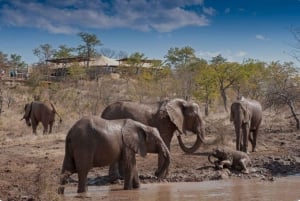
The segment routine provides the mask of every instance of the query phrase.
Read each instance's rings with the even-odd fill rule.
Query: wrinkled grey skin
[[[196,103],[188,102],[182,99],[172,99],[170,100],[165,100],[161,101],[151,104],[145,104],[136,102],[126,101],[120,101],[113,103],[105,108],[101,115],[102,118],[109,119],[114,119],[129,118],[140,122],[150,126],[155,127],[159,130],[160,134],[168,148],[170,148],[170,143],[175,131],[179,131],[180,134],[186,134],[186,130],[195,133],[198,137],[194,145],[190,148],[186,147],[182,142],[180,135],[179,135],[178,139],[181,147],[184,152],[191,153],[195,152],[204,141],[205,143],[204,134],[204,124],[202,119],[200,115],[200,111],[199,107]]]
[[[39,101],[34,101],[25,105],[24,110],[25,114],[21,120],[25,119],[28,126],[32,126],[33,133],[37,135],[36,130],[39,123],[40,121],[42,124],[44,129],[43,130],[43,134],[46,134],[48,131],[48,125],[49,127],[49,133],[53,132],[52,131],[52,128],[55,121],[55,113],[59,116],[51,102],[50,105]],[[60,116],[60,121],[62,121],[61,118]]]
[[[163,177],[170,163],[170,155],[168,149],[161,138],[156,128],[150,127],[130,119],[110,120],[101,119],[100,117],[84,117],[75,123],[68,133],[65,142],[65,155],[62,167],[60,184],[62,185],[66,184],[67,178],[73,173],[78,173],[78,193],[86,192],[87,190],[86,184],[87,180],[87,175],[90,169],[94,167],[100,167],[110,165],[117,162],[121,163],[123,168],[125,180],[124,183],[124,189],[127,190],[140,187],[140,185],[136,163],[135,153],[139,153],[143,157],[145,157],[147,153],[159,153],[164,157],[164,161],[156,172],[156,175],[159,179]],[[59,193],[63,193],[63,185],[59,189]]]
[[[188,102],[182,99],[171,99],[161,101],[151,104],[144,104],[136,102],[126,101],[120,101],[113,103],[105,108],[102,113],[101,117],[105,119],[116,119],[129,118],[147,125],[157,128],[162,138],[169,149],[170,149],[170,144],[175,131],[179,131],[179,134],[185,134],[187,130],[194,133],[198,136],[193,146],[189,148],[184,145],[181,139],[180,135],[177,136],[181,148],[184,152],[191,153],[195,152],[203,142],[206,143],[212,143],[205,140],[204,137],[205,133],[203,120],[200,115],[200,111],[199,107],[196,103]],[[113,169],[113,167],[110,167],[110,176],[112,179],[119,177],[117,170]],[[159,154],[158,158],[158,162],[160,167],[161,156]]]
[[[252,145],[252,151],[254,152],[256,148],[256,145],[257,137],[259,129],[262,119],[262,109],[261,105],[258,101],[252,100],[247,99],[242,97],[242,98],[233,102],[231,106],[230,121],[232,121],[234,125],[235,129],[236,137],[236,150],[242,151],[247,153],[248,143],[248,138],[251,143]],[[242,128],[242,133],[241,131]]]
[[[224,167],[228,168],[241,169],[243,173],[249,173],[249,171],[247,168],[248,165],[251,164],[251,160],[247,154],[241,151],[237,151],[226,148],[216,148],[209,154],[208,159],[208,160],[218,168],[223,169]],[[214,157],[218,160],[212,161],[211,157]]]

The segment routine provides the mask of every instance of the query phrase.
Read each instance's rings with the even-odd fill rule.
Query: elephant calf
[[[170,163],[170,154],[168,149],[159,134],[157,129],[143,124],[130,119],[111,120],[107,120],[97,117],[84,117],[76,122],[68,133],[65,142],[65,155],[62,168],[60,184],[62,185],[66,184],[67,178],[73,173],[78,173],[78,193],[86,192],[87,175],[90,169],[94,167],[99,167],[106,166],[117,163],[120,163],[124,173],[124,189],[126,190],[140,187],[135,155],[137,152],[143,157],[145,157],[147,153],[159,153],[164,157],[164,161],[156,172],[156,176],[160,178],[164,176],[165,172],[168,168]],[[58,190],[61,195],[64,191],[64,187],[60,186]]]
[[[242,172],[245,173],[249,173],[248,168],[247,170],[247,165],[251,164],[251,162],[250,158],[246,153],[241,151],[237,151],[226,148],[220,149],[222,148],[216,148],[218,149],[214,149],[212,153],[208,155],[208,160],[218,168],[223,169],[224,167],[231,168],[242,169]],[[212,156],[218,159],[219,160],[212,161],[211,158]]]

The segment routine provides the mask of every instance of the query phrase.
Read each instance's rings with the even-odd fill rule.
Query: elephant
[[[78,193],[86,192],[87,190],[86,184],[88,171],[94,167],[101,167],[110,165],[117,162],[121,163],[122,165],[125,177],[124,180],[124,189],[129,190],[135,188],[139,188],[140,184],[136,164],[135,154],[138,153],[144,158],[148,153],[159,153],[164,157],[164,161],[154,174],[159,178],[163,178],[170,163],[170,154],[168,149],[159,134],[157,129],[143,124],[139,122],[129,119],[109,120],[103,119],[97,116],[92,116],[90,117],[84,117],[77,121],[68,132],[65,142],[65,154],[62,167],[59,191],[58,191],[61,195],[64,189],[63,187],[66,183],[69,176],[74,173],[78,173]]]
[[[230,148],[216,148],[208,155],[208,159],[210,163],[214,164],[217,168],[222,169],[225,167],[227,168],[231,168],[240,169],[241,167],[242,172],[248,174],[249,172],[248,168],[247,170],[247,165],[251,164],[251,160],[249,156],[245,153],[241,151],[237,151],[229,149]],[[214,161],[212,161],[211,157],[214,157],[218,159]]]
[[[52,128],[55,121],[55,114],[57,114],[60,118],[60,122],[63,120],[57,112],[54,106],[51,102],[47,103],[42,102],[38,101],[34,101],[25,105],[24,110],[25,114],[21,120],[25,119],[26,123],[29,127],[32,126],[33,134],[37,134],[36,130],[39,123],[40,121],[42,124],[44,129],[43,130],[43,134],[46,134],[48,131],[48,124],[49,126],[49,133],[53,132],[52,131]]]
[[[254,100],[247,99],[243,97],[241,97],[233,102],[231,106],[230,117],[230,121],[232,121],[234,125],[236,136],[236,150],[246,152],[247,154],[248,142],[248,138],[251,143],[252,145],[252,152],[256,151],[256,144],[258,132],[262,121],[262,107],[260,103],[258,101]],[[241,128],[242,130],[242,135],[241,132]]]
[[[102,118],[111,120],[116,119],[129,118],[142,123],[146,125],[151,126],[157,128],[162,138],[169,150],[170,150],[170,144],[175,131],[179,131],[179,134],[177,136],[180,146],[183,151],[187,153],[194,153],[199,147],[202,143],[211,144],[214,142],[213,140],[209,141],[204,138],[205,132],[204,123],[200,115],[200,110],[198,104],[191,102],[186,101],[182,99],[176,98],[174,99],[167,99],[153,103],[141,103],[129,101],[121,101],[115,102],[107,106],[103,111],[101,115]],[[197,139],[192,147],[186,147],[183,142],[181,138],[181,134],[186,134],[187,131],[193,132],[197,135]],[[116,170],[111,167],[110,170],[110,176],[112,179],[116,178],[120,178]],[[158,162],[160,167],[161,157],[162,156],[158,155]]]

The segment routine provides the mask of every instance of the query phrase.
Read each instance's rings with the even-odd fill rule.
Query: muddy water
[[[67,187],[64,196],[65,200],[92,200],[127,201],[139,200],[140,201],[214,201],[218,200],[227,201],[239,201],[243,200],[252,201],[300,201],[300,176],[295,176],[291,177],[286,177],[277,179],[273,182],[269,182],[252,180],[231,180],[213,181],[194,183],[169,183],[147,184],[142,184],[141,188],[137,190],[127,191],[122,190],[122,185],[106,186],[89,186],[89,192],[86,194],[84,199],[76,197],[79,196],[75,193],[76,189],[74,188]]]

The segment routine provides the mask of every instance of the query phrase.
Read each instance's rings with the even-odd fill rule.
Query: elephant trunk
[[[164,160],[163,162],[158,168],[155,173],[155,176],[159,177],[157,178],[162,178],[166,177],[168,173],[168,169],[170,164],[170,153],[166,145],[163,145],[160,150],[158,154],[164,155],[163,156]]]
[[[198,151],[198,149],[202,143],[201,137],[198,135],[197,134],[197,138],[194,144],[190,147],[185,146],[181,138],[181,135],[177,135],[177,137],[179,144],[181,148],[185,153],[190,153],[188,154],[194,153],[197,149]]]
[[[212,156],[215,157],[214,154],[209,154],[208,156],[208,160],[211,164],[215,164],[215,161],[212,161],[211,158]]]
[[[202,143],[206,145],[212,145],[216,143],[219,139],[217,137],[213,139],[205,139],[205,130],[202,125],[200,129],[196,129],[198,130],[196,134],[197,136],[195,143],[190,147],[186,147],[183,142],[181,138],[181,135],[177,135],[177,138],[179,142],[179,144],[181,148],[184,152],[189,154],[193,153],[199,148]]]

